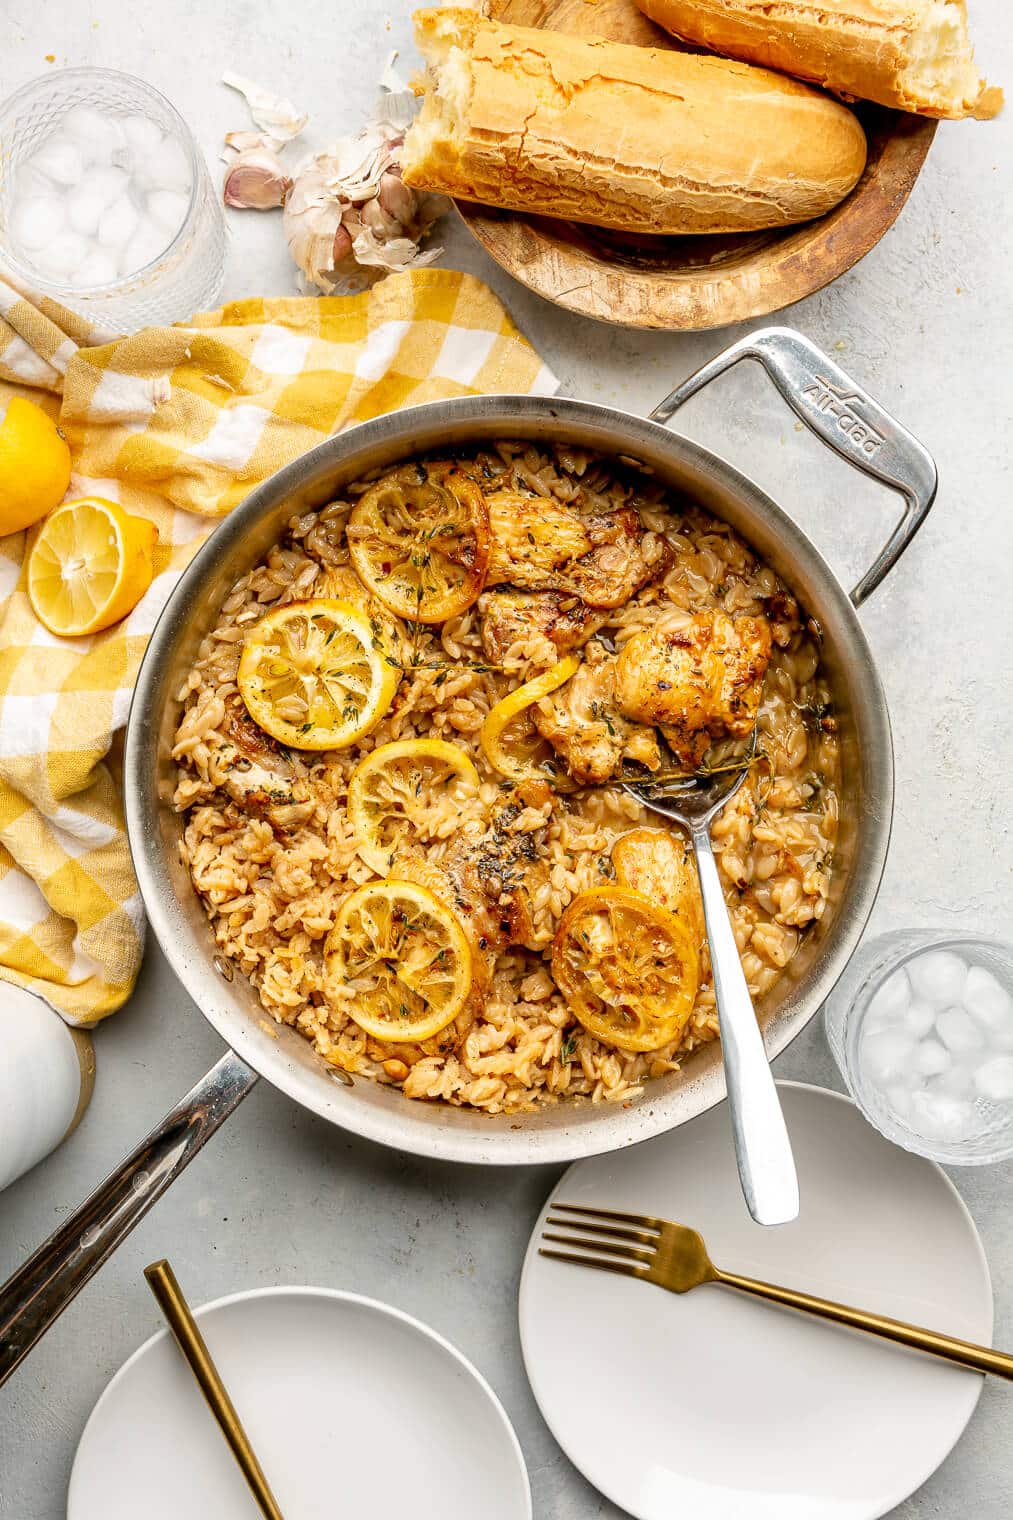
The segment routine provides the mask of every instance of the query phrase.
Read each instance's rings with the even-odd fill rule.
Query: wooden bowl
[[[672,330],[696,330],[723,326],[777,311],[819,290],[857,263],[893,224],[908,197],[927,154],[938,122],[862,103],[856,109],[868,137],[868,159],[863,176],[851,194],[827,216],[798,226],[755,233],[653,238],[459,202],[457,207],[467,227],[496,261],[516,279],[545,298],[575,313],[624,326]],[[492,14],[499,20],[649,46],[676,47],[675,41],[643,16],[632,0],[492,0]]]

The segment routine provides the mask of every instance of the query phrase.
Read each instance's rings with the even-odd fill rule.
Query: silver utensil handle
[[[229,1050],[127,1157],[0,1288],[0,1385],[4,1382],[123,1239],[199,1151],[256,1083],[257,1074]]]
[[[799,1194],[797,1176],[787,1129],[726,906],[707,824],[692,829],[711,960],[736,1160],[743,1193],[751,1216],[762,1225],[791,1223],[799,1214]]]
[[[650,415],[652,419],[666,424],[678,408],[705,385],[743,359],[757,359],[796,414],[817,437],[853,466],[901,494],[905,502],[904,512],[875,560],[850,593],[853,604],[858,608],[881,583],[913,539],[934,502],[939,479],[934,461],[924,446],[832,360],[798,331],[772,326],[750,334],[725,349],[675,388]]]

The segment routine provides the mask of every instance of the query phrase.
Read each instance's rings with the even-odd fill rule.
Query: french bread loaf
[[[402,169],[406,184],[485,204],[647,234],[737,232],[792,224],[825,214],[852,189],[863,171],[867,149],[861,125],[847,108],[792,79],[734,62],[486,21],[474,11],[444,7],[415,13],[416,40],[429,65],[422,110],[406,136]]]
[[[644,14],[677,37],[734,58],[784,72],[854,98],[865,99],[905,111],[941,118],[992,117],[1001,109],[1002,90],[988,87],[975,68],[969,39],[965,0],[782,0],[774,5],[765,0],[636,0]]]

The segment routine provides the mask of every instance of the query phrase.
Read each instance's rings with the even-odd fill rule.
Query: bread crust
[[[864,167],[867,146],[860,124],[848,109],[792,79],[727,60],[638,47],[487,21],[473,11],[442,9],[415,13],[417,44],[430,63],[422,114],[406,138],[403,166],[405,183],[482,203],[647,234],[736,232],[788,225],[825,214],[852,190]]]
[[[676,37],[756,65],[783,71],[854,99],[865,99],[896,109],[939,118],[993,118],[1001,108],[1004,94],[978,77],[967,35],[966,0],[783,0],[772,4],[767,0],[635,0],[644,14]],[[929,78],[919,78],[918,59],[936,39],[948,68]]]

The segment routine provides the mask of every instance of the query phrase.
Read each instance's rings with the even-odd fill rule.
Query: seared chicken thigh
[[[766,619],[749,616],[731,617],[722,612],[707,611],[675,621],[668,620],[632,636],[616,659],[615,700],[622,715],[637,722],[660,726],[669,745],[683,764],[695,769],[713,740],[727,737],[746,737],[752,730],[762,695],[763,680],[771,653],[771,630]]]
[[[493,545],[486,580],[488,586],[507,584],[534,591],[552,590],[574,594],[593,608],[613,608],[623,605],[648,580],[667,571],[675,556],[663,538],[644,529],[639,513],[631,508],[585,516],[553,499],[503,491],[487,496]]]
[[[523,645],[526,657],[547,665],[568,651],[581,647],[601,626],[608,614],[596,611],[573,595],[553,591],[533,592],[503,590],[483,593],[478,602],[483,649],[488,659],[500,664],[514,646]]]
[[[586,660],[568,682],[530,709],[537,730],[563,758],[570,775],[579,782],[593,784],[604,783],[619,773],[625,761],[636,761],[650,770],[657,769],[662,758],[655,730],[625,719],[616,707],[615,692],[616,660],[602,653],[598,660]]]
[[[662,827],[641,827],[619,837],[612,847],[611,858],[619,884],[637,891],[684,919],[697,937],[702,939],[704,930],[702,903],[696,866],[692,851],[684,835]]]

